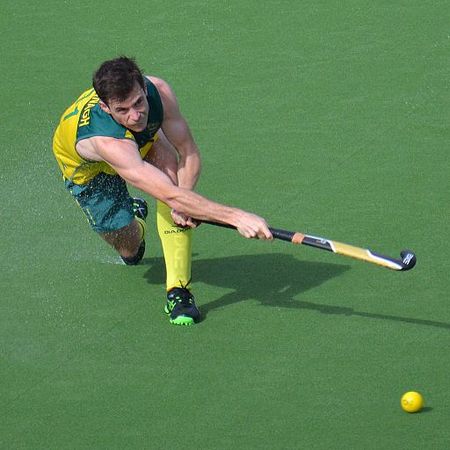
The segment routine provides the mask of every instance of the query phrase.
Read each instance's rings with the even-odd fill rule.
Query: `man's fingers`
[[[201,221],[198,221],[195,219],[188,217],[187,221],[187,225],[192,228],[197,228],[201,223]]]
[[[267,226],[263,226],[260,228],[255,228],[251,227],[245,228],[243,227],[238,229],[239,232],[243,237],[251,239],[251,238],[255,238],[263,240],[270,240],[274,239],[270,231]]]
[[[263,228],[263,239],[269,240],[273,240],[273,236],[271,232],[267,226]]]
[[[180,227],[183,228],[189,227],[192,228],[196,228],[201,222],[197,221],[197,220],[187,216],[185,214],[177,212],[176,210],[172,210],[171,214],[175,224]]]

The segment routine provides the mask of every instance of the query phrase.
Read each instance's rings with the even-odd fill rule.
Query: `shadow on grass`
[[[193,272],[195,282],[202,282],[208,285],[216,286],[234,290],[221,297],[208,303],[199,302],[203,320],[211,311],[250,299],[255,299],[265,306],[312,310],[329,315],[357,316],[372,319],[387,320],[418,325],[430,326],[450,330],[450,324],[443,322],[389,315],[355,311],[353,308],[315,303],[296,299],[295,297],[328,281],[343,274],[351,268],[347,265],[304,261],[300,261],[288,254],[278,253],[274,254],[244,255],[212,259],[193,259]],[[144,276],[150,284],[165,284],[165,270],[162,258],[145,258],[144,264],[151,266]]]
[[[294,308],[298,307],[299,302],[293,298],[299,294],[320,285],[328,280],[340,275],[350,268],[345,265],[299,261],[290,255],[280,254],[262,254],[258,255],[233,256],[214,259],[193,259],[193,271],[194,281],[229,289],[233,289],[233,291],[214,301],[207,303],[200,302],[203,316],[215,309],[250,299],[258,299],[263,305]],[[152,265],[145,275],[148,282],[152,284],[163,284],[165,275],[164,270],[164,264],[161,258],[156,259],[145,259],[143,263]]]
[[[421,413],[428,413],[432,411],[434,409],[431,407],[425,406],[425,408],[424,406],[420,412]]]

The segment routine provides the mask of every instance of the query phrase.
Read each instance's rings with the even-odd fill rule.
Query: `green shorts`
[[[125,181],[117,175],[112,175],[101,173],[92,179],[89,183],[82,185],[78,185],[68,180],[65,180],[65,185],[85,214],[89,223],[95,232],[101,233],[112,232],[130,224],[134,217],[132,205],[133,200],[128,191]]]

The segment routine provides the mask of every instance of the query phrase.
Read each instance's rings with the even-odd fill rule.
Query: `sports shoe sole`
[[[169,319],[170,324],[186,326],[191,326],[194,324],[194,320],[190,317],[181,315],[174,319]]]
[[[169,318],[169,322],[172,324],[177,325],[191,326],[195,323],[192,317],[191,317],[184,315],[180,315],[174,319]],[[164,308],[164,312],[169,316],[170,312],[167,307],[167,304]]]

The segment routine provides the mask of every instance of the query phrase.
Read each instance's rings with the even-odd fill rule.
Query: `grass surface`
[[[407,449],[447,449],[450,438],[450,398],[449,381],[450,312],[448,306],[447,237],[449,233],[448,120],[448,1],[264,2],[150,2],[125,6],[119,2],[2,1],[0,24],[5,43],[0,51],[3,69],[0,149],[3,161],[0,177],[2,196],[1,288],[0,447],[7,449],[260,449]],[[191,329],[172,327],[162,312],[164,295],[162,259],[152,216],[145,263],[133,268],[122,266],[112,251],[94,235],[63,187],[49,144],[60,113],[90,82],[90,75],[102,60],[124,53],[136,57],[147,73],[163,77],[172,84],[202,152],[204,171],[198,190],[209,197],[263,214],[272,225],[317,234],[395,256],[404,246],[417,252],[418,265],[412,272],[398,273],[316,250],[286,245],[244,240],[231,231],[202,226],[195,234],[194,291],[206,320]],[[398,400],[406,390],[418,390],[425,396],[426,410],[412,416],[401,411]]]

